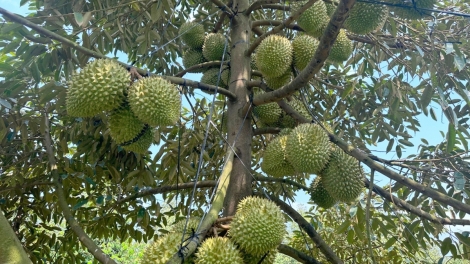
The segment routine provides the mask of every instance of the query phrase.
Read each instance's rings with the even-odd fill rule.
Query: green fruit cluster
[[[282,241],[286,232],[284,222],[284,217],[279,207],[271,201],[257,197],[247,197],[240,202],[231,224],[229,235],[238,246],[246,253],[260,258],[268,252],[274,251]]]
[[[345,20],[344,24],[344,28],[351,32],[358,34],[366,34],[378,29],[383,26],[388,16],[389,11],[387,7],[382,5],[372,4],[359,2],[354,5],[349,14],[349,17]]]
[[[264,39],[256,49],[256,65],[257,67],[265,77],[274,78],[278,77],[286,73],[290,66],[292,62],[292,45],[286,37],[277,35],[270,35]]]
[[[338,34],[337,38],[330,51],[330,53],[328,59],[329,61],[334,62],[340,63],[347,60],[351,55],[353,50],[353,45],[351,41],[347,36],[345,30],[341,29]]]
[[[179,118],[180,102],[180,97],[176,87],[164,79],[153,77],[141,79],[129,87],[130,81],[130,75],[127,70],[114,60],[106,59],[91,61],[79,72],[72,76],[67,93],[66,107],[69,115],[79,117],[91,117],[106,111],[109,115],[109,133],[116,143],[126,150],[138,153],[145,154],[152,143],[154,138],[154,131],[152,127],[174,125]]]

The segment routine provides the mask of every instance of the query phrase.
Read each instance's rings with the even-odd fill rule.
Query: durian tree
[[[149,243],[139,263],[273,263],[277,254],[285,254],[302,263],[330,262],[335,263],[417,263],[434,247],[456,259],[470,259],[470,232],[454,230],[454,226],[470,226],[468,142],[470,106],[469,67],[467,61],[470,54],[469,2],[465,0],[340,0],[281,1],[277,0],[189,1],[20,0],[20,4],[30,6],[27,17],[9,12],[7,7],[0,7],[2,23],[0,27],[0,202],[0,263],[82,263],[83,255],[73,253],[86,249],[101,263],[117,263],[101,250],[98,241]],[[441,143],[422,136],[421,122],[431,118],[436,126],[446,123]],[[309,194],[311,207],[304,215],[296,211],[291,204],[299,201],[299,191]],[[290,221],[300,232],[288,238],[285,223]]]

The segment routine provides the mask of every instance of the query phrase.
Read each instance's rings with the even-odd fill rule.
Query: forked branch
[[[283,244],[282,244],[277,247],[278,251],[283,254],[289,256],[294,259],[302,263],[321,264],[315,258],[311,257],[310,256],[291,247]]]

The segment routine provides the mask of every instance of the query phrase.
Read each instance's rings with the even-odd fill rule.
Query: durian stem
[[[308,255],[289,246],[282,244],[277,247],[277,248],[279,252],[292,258],[302,263],[317,264],[321,264],[316,259]]]
[[[334,43],[339,32],[342,27],[343,23],[347,17],[350,9],[352,8],[356,1],[357,0],[341,0],[338,7],[329,22],[322,37],[321,37],[319,45],[314,56],[307,66],[302,70],[298,76],[293,79],[290,83],[274,91],[267,93],[258,95],[253,98],[253,104],[257,106],[268,103],[278,101],[294,93],[302,87],[306,86],[310,80],[315,76],[323,66],[325,61],[329,55],[330,50]]]
[[[295,12],[279,25],[274,28],[270,31],[260,36],[253,42],[249,48],[245,53],[246,56],[249,57],[264,39],[270,35],[276,34],[280,32],[287,26],[294,22],[303,12],[312,6],[315,2],[320,0],[310,0],[298,10]]]
[[[230,180],[230,175],[232,171],[234,154],[232,150],[229,149],[225,159],[226,162],[223,170],[221,174],[215,196],[210,209],[203,219],[202,222],[198,228],[195,236],[189,239],[180,251],[173,255],[173,257],[166,264],[179,264],[194,252],[199,244],[203,239],[213,223],[217,220],[219,212],[222,210],[224,201],[227,191]]]
[[[57,170],[57,166],[54,153],[52,148],[53,144],[50,132],[50,123],[48,115],[48,105],[44,112],[44,124],[45,128],[44,135],[44,145],[48,158],[49,166],[51,171],[53,182],[56,188],[55,192],[57,196],[57,201],[67,223],[75,234],[76,234],[80,241],[95,258],[102,263],[109,264],[117,264],[112,258],[104,253],[101,249],[85,232],[74,217],[69,207],[64,190],[62,187],[61,178]]]
[[[301,227],[307,234],[317,246],[327,259],[329,261],[332,263],[343,263],[343,262],[326,243],[315,230],[313,226],[306,220],[294,209],[286,203],[275,197],[271,195],[267,195],[269,199],[275,203]],[[258,194],[254,194],[256,195],[264,198],[264,195]]]

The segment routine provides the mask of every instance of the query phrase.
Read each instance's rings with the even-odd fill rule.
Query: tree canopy
[[[440,253],[436,260],[443,264],[445,259],[470,259],[470,231],[456,231],[455,226],[470,226],[470,201],[468,152],[470,103],[470,71],[468,61],[470,54],[470,2],[466,0],[384,0],[317,0],[301,1],[267,0],[193,1],[91,0],[21,0],[20,4],[29,6],[29,15],[21,16],[0,7],[0,208],[9,224],[0,217],[0,230],[11,227],[18,240],[12,237],[11,248],[19,241],[33,263],[71,262],[80,263],[88,257],[78,252],[86,249],[101,263],[116,263],[100,247],[98,240],[127,245],[132,242],[150,243],[170,232],[175,221],[200,218],[201,225],[183,230],[190,235],[173,254],[174,261],[190,257],[205,237],[230,235],[230,225],[241,201],[248,196],[259,196],[273,201],[299,230],[275,249],[303,263],[327,261],[334,263],[416,263],[439,247]],[[114,60],[128,75],[129,87],[145,79],[159,78],[175,89],[182,104],[173,125],[148,125],[148,120],[130,140],[118,142],[112,131],[114,109],[89,116],[72,116],[69,103],[76,74],[85,72],[91,61]],[[350,201],[334,195],[331,209],[322,209],[314,193],[314,180],[327,174],[324,164],[319,170],[315,167],[323,152],[315,152],[318,145],[298,149],[300,159],[274,158],[276,166],[267,167],[269,149],[284,149],[283,137],[305,124],[320,128],[328,152],[326,162],[336,154],[341,161],[330,175],[352,163],[359,172],[360,194]],[[445,126],[440,143],[436,144],[424,135],[420,125],[425,119],[439,127]],[[299,190],[312,196],[314,202],[303,215],[293,209],[292,203],[299,202]],[[134,108],[134,104],[154,107],[158,93],[136,101],[122,99],[120,109]],[[110,95],[92,86],[94,106],[109,104]],[[141,152],[127,147],[146,136],[153,146]],[[379,19],[375,27],[367,29],[369,17]],[[12,252],[1,247],[0,262]],[[377,177],[388,179],[386,186],[378,186]],[[297,48],[301,40],[309,43],[306,49]],[[286,54],[282,43],[294,46]],[[107,81],[119,77],[103,73]],[[126,86],[121,97],[131,96]],[[175,100],[163,112],[177,105]],[[189,35],[201,29],[202,35]],[[293,172],[285,174],[293,163]],[[301,156],[305,152],[318,156]],[[325,185],[327,194],[333,187]],[[307,15],[316,11],[314,19]]]

